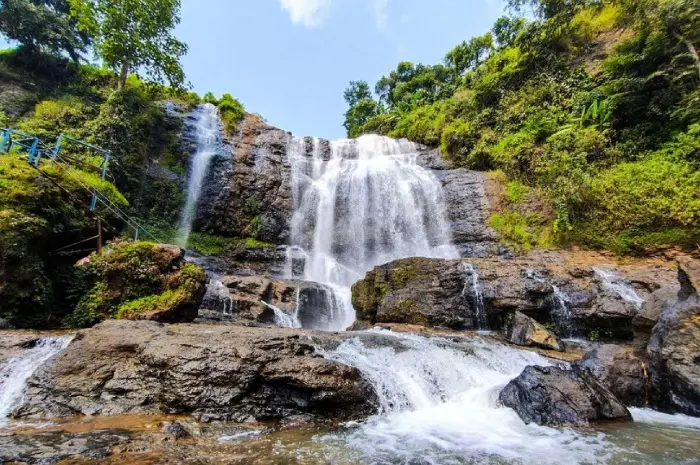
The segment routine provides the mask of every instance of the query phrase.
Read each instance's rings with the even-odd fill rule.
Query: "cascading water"
[[[9,414],[21,403],[22,395],[27,381],[32,374],[48,360],[67,347],[72,340],[74,336],[64,336],[60,337],[43,337],[39,339],[34,347],[25,351],[22,355],[9,359],[4,365],[0,366],[0,425],[4,422]]]
[[[552,319],[558,328],[565,336],[569,338],[573,336],[574,331],[570,306],[570,299],[569,295],[553,283],[549,282],[539,275],[537,271],[532,269],[526,269],[526,275],[530,278],[535,280],[535,281],[549,285],[552,289],[554,305],[551,314]]]
[[[395,340],[383,347],[375,341],[365,344],[363,336],[345,341],[335,349],[324,353],[326,357],[358,368],[373,386],[379,400],[380,412],[366,422],[344,433],[329,435],[323,439],[329,442],[337,441],[356,450],[358,463],[434,464],[509,463],[596,463],[601,454],[605,454],[601,435],[586,436],[569,431],[524,424],[514,411],[498,404],[499,390],[529,365],[549,365],[548,361],[535,353],[522,351],[476,338],[469,340],[430,339],[419,336],[381,332],[376,336]]]
[[[471,289],[475,310],[477,329],[484,330],[488,328],[488,319],[486,314],[483,296],[479,282],[479,277],[478,272],[472,264],[468,263],[462,263],[462,269],[465,274],[464,283],[464,287],[462,293],[462,297],[465,298],[468,294],[468,289]]]
[[[197,108],[197,121],[195,126],[197,142],[197,150],[191,160],[188,178],[187,193],[187,198],[182,211],[179,225],[178,242],[184,248],[187,244],[188,240],[196,214],[196,208],[211,161],[220,151],[222,128],[217,108],[209,102]]]
[[[616,293],[625,301],[633,304],[638,308],[642,307],[644,300],[629,283],[619,276],[613,271],[609,269],[597,267],[592,267],[593,271],[601,278],[604,286]]]
[[[356,319],[351,304],[350,287],[373,267],[399,258],[416,257],[455,258],[459,255],[452,245],[441,184],[431,172],[417,164],[418,151],[415,144],[379,136],[364,136],[358,139],[330,142],[330,154],[325,157],[319,139],[313,139],[313,149],[309,151],[305,139],[293,138],[289,145],[289,157],[292,168],[294,213],[292,221],[288,271],[293,270],[292,261],[303,260],[303,273],[298,278],[323,284],[332,289],[340,306],[337,319],[327,329],[343,330]]]

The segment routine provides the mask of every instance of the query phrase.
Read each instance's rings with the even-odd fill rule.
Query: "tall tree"
[[[364,81],[351,81],[348,87],[344,92],[344,98],[349,107],[348,111],[344,114],[345,118],[344,126],[347,131],[348,137],[356,137],[362,134],[363,126],[373,117],[380,113],[380,106],[372,97],[369,85]]]
[[[79,60],[86,51],[90,43],[89,35],[77,31],[76,22],[70,15],[70,6],[68,0],[1,0],[0,5],[0,32],[8,38],[18,42],[31,51],[42,51],[57,54],[66,53],[74,60]]]
[[[496,21],[492,29],[493,34],[500,48],[512,45],[518,35],[522,30],[525,25],[525,19],[521,17],[517,18],[511,18],[507,16],[503,16]]]
[[[454,48],[446,55],[445,60],[446,65],[455,69],[457,73],[461,75],[468,70],[477,67],[489,54],[493,47],[493,35],[490,31],[482,36],[472,38],[468,41],[463,42]]]
[[[180,21],[180,0],[70,0],[74,16],[78,19],[81,29],[96,37],[96,52],[107,66],[119,73],[118,88],[123,88],[130,73],[143,74],[151,80],[162,83],[167,80],[174,88],[183,88],[185,77],[179,60],[187,51],[187,46],[173,36],[172,31]]]

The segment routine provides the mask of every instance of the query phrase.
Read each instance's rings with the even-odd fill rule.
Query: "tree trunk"
[[[700,78],[700,57],[694,45],[689,39],[685,39],[684,41],[690,53],[693,57],[695,61],[695,65],[698,71],[698,75]]]
[[[120,76],[118,84],[118,90],[123,90],[125,86],[129,71],[129,64],[125,62],[122,65]]]

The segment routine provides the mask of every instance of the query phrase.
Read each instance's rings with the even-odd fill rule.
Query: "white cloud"
[[[387,30],[389,19],[389,0],[372,0],[374,14],[376,27],[380,32],[384,32]]]
[[[309,28],[319,27],[325,19],[330,7],[331,0],[281,0],[281,7],[288,12],[291,20],[295,24],[299,24]]]

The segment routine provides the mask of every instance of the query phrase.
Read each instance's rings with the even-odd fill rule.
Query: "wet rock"
[[[576,262],[582,258],[564,252],[538,251],[518,258],[474,258],[454,260],[416,258],[399,260],[375,268],[353,286],[353,302],[358,319],[372,325],[379,323],[402,323],[463,329],[477,328],[480,317],[490,329],[503,329],[508,315],[518,311],[542,324],[552,323],[556,334],[562,337],[590,337],[597,340],[612,341],[632,341],[632,320],[639,310],[636,304],[625,300],[617,293],[605,286],[589,266],[583,268]],[[640,262],[629,269],[640,297],[646,299],[653,290],[670,286],[674,279],[672,271],[654,264]],[[583,259],[593,262],[606,259],[593,254]],[[619,270],[620,276],[628,273]]]
[[[0,334],[0,366],[9,359],[20,355],[26,350],[34,347],[39,342],[39,336],[30,332],[2,331]]]
[[[641,310],[632,320],[635,347],[638,353],[644,356],[646,355],[646,349],[653,329],[656,324],[661,313],[667,302],[677,300],[678,289],[670,287],[662,287],[651,294],[644,303]]]
[[[549,426],[574,425],[582,425],[592,422],[611,420],[631,420],[631,415],[622,403],[608,390],[595,380],[591,374],[576,367],[569,370],[558,367],[545,367],[529,366],[515,379],[510,382],[499,394],[499,400],[505,406],[513,409],[526,424],[533,423]]]
[[[24,404],[13,413],[16,417],[41,418],[75,415],[165,414],[190,414],[203,420],[233,421],[279,419],[292,415],[311,414],[321,418],[346,419],[362,417],[373,412],[376,399],[370,386],[355,368],[321,358],[305,332],[272,328],[254,328],[189,324],[168,326],[146,321],[109,320],[91,329],[80,331],[73,343],[50,364],[43,366],[28,380]],[[337,336],[320,333],[315,338],[330,339]]]
[[[652,332],[647,349],[652,387],[652,403],[660,409],[671,412],[678,412],[700,417],[700,297],[695,286],[698,281],[693,269],[697,270],[697,263],[679,262],[678,276],[681,287],[678,302],[667,301]]]
[[[286,132],[268,125],[249,113],[239,127],[239,133],[228,142],[232,153],[230,157],[215,159],[201,195],[195,225],[196,229],[230,237],[255,237],[266,242],[281,244],[288,243],[289,225],[292,215],[291,170],[286,150],[291,136]]]
[[[646,405],[650,389],[646,363],[634,354],[634,347],[608,344],[599,347],[587,353],[581,361],[575,364],[582,369],[588,370],[593,377],[617,397],[625,405],[638,407]]]
[[[165,422],[163,425],[162,431],[169,437],[175,440],[180,440],[185,439],[190,437],[191,435],[185,428],[183,425],[178,422]]]
[[[485,173],[460,169],[452,170],[438,171],[434,173],[443,185],[447,214],[454,242],[458,247],[462,256],[477,257],[483,257],[499,255],[501,250],[498,244],[497,233],[487,226],[487,220],[490,213],[490,209],[484,188],[486,177]]]
[[[550,350],[563,351],[564,349],[556,335],[540,324],[520,312],[515,312],[512,322],[507,327],[506,337],[511,343],[522,346],[537,347]]]
[[[18,434],[0,435],[0,463],[15,462],[46,465],[54,464],[71,457],[80,457],[91,460],[101,459],[112,455],[112,448],[119,444],[129,442],[132,438],[132,433],[125,430],[98,430],[75,434],[63,431],[43,432],[28,434]]]

